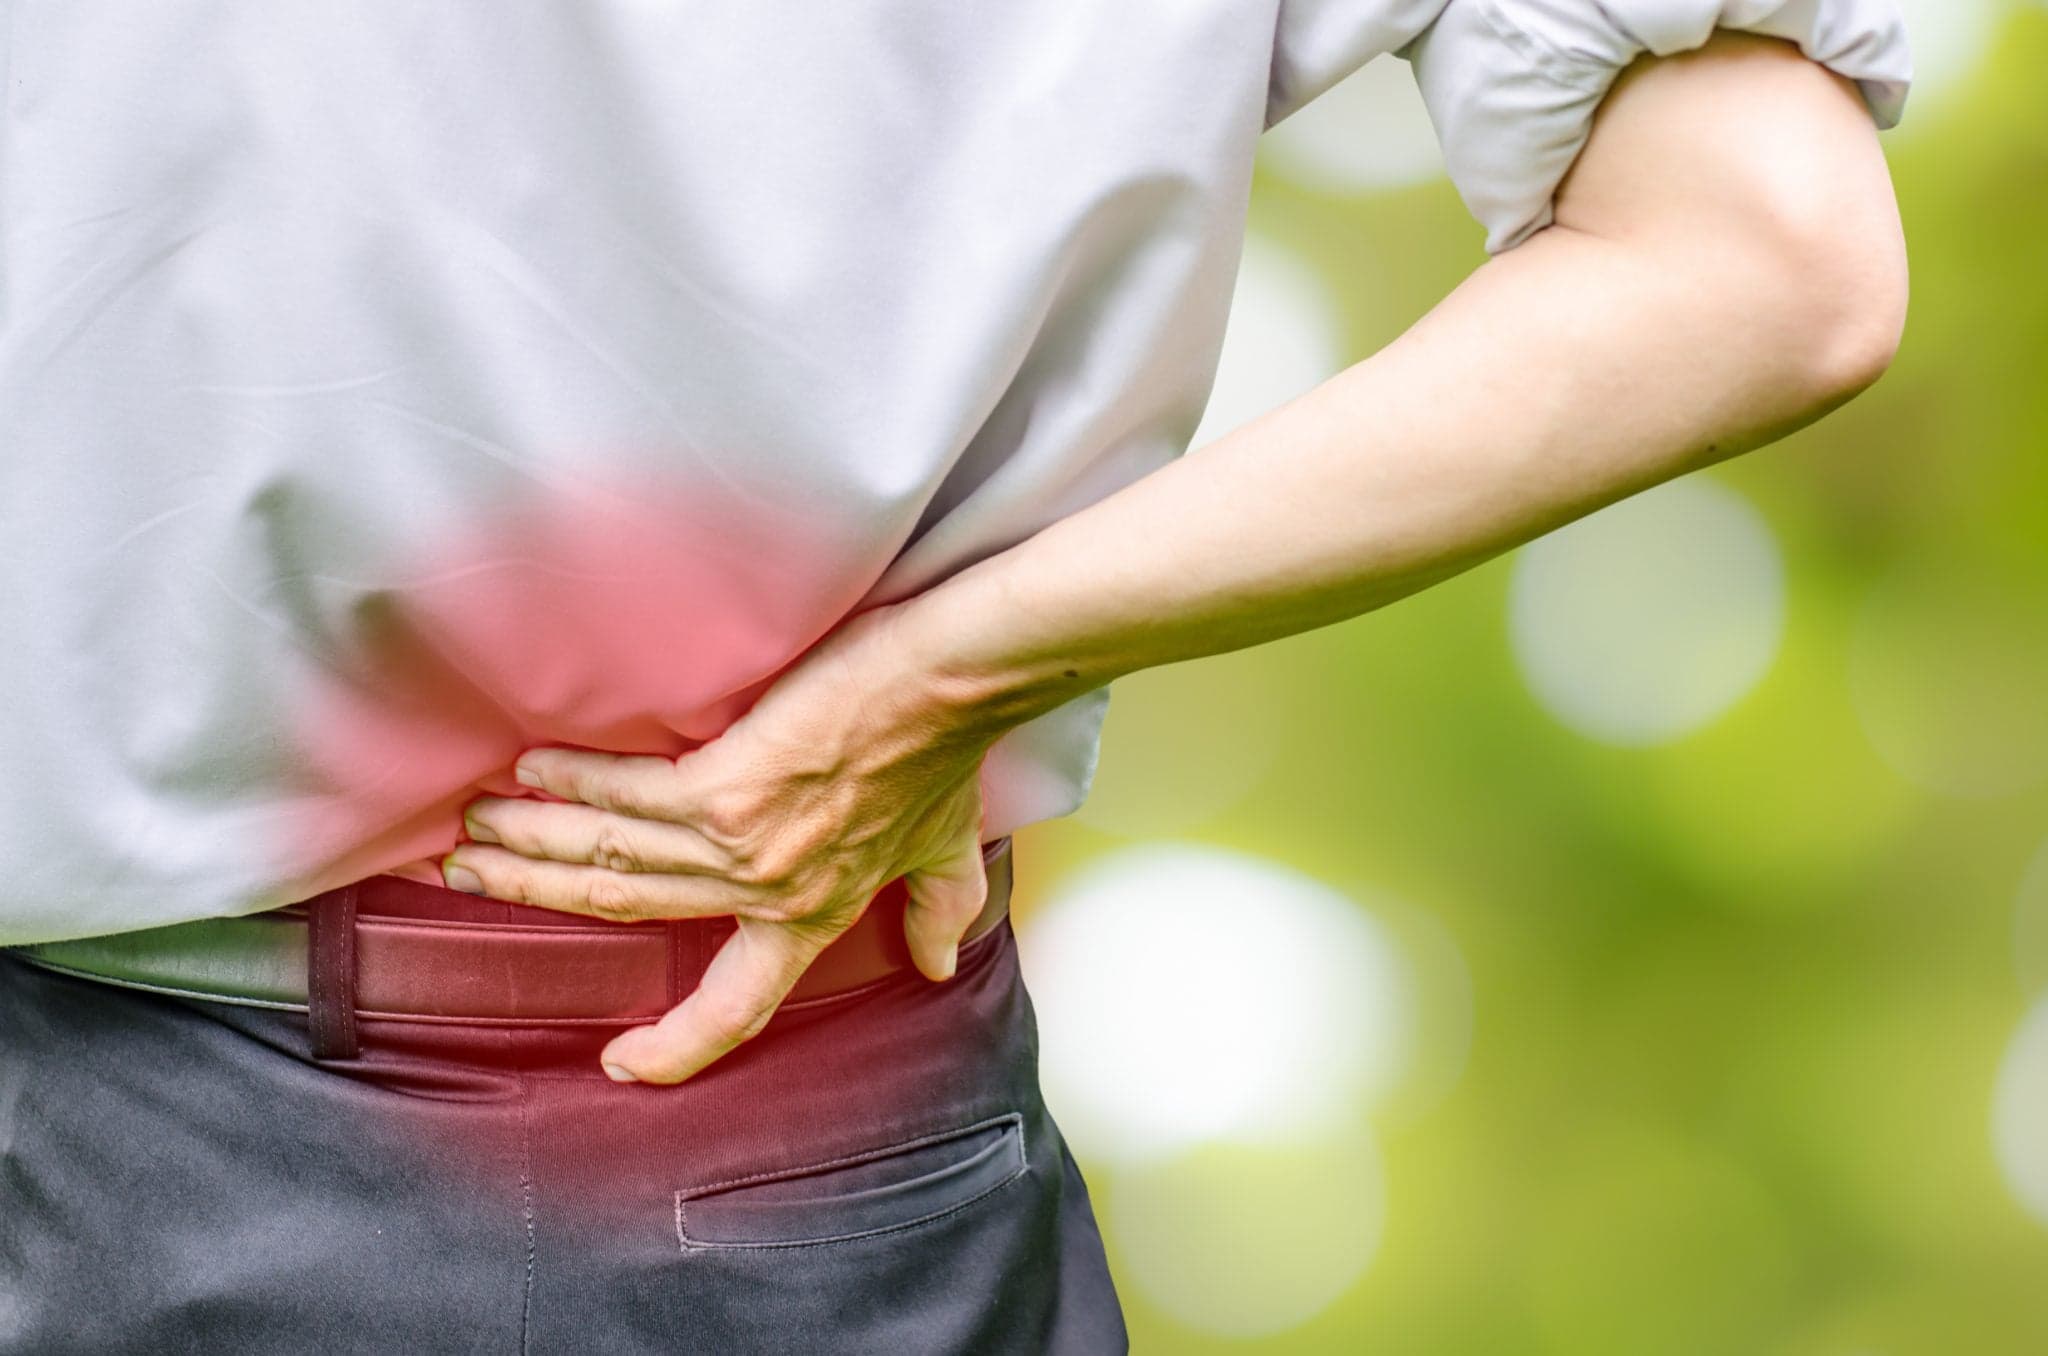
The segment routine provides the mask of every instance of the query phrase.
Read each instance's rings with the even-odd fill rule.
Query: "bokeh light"
[[[1938,103],[1945,103],[1964,86],[1981,65],[2003,15],[2013,7],[2005,0],[1898,0],[1906,25],[1913,60],[1914,84],[1909,97],[1908,119],[1922,125]]]
[[[2048,994],[2036,999],[2008,1047],[1997,1077],[1991,1118],[1995,1152],[2005,1180],[2018,1201],[2036,1221],[2048,1227]]]
[[[1048,1102],[1080,1155],[1132,1163],[1223,1138],[1252,1142],[1295,1139],[1344,1122],[1386,1094],[1403,1070],[1416,1009],[1402,957],[1390,935],[1360,906],[1302,872],[1243,854],[1196,844],[1147,843],[1107,854],[1066,878],[1021,928],[1020,953],[1040,1018],[1042,1079]]]
[[[1518,552],[1510,590],[1510,630],[1514,653],[1532,693],[1555,718],[1588,737],[1619,745],[1648,745],[1674,739],[1704,725],[1745,694],[1767,670],[1780,641],[1784,609],[1783,569],[1774,538],[1758,514],[1735,492],[1696,472],[1599,510],[1528,544]]]

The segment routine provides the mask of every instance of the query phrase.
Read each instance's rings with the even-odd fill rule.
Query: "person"
[[[1359,616],[1643,488],[1777,440],[1876,381],[1900,343],[1907,289],[1902,230],[1876,133],[1899,122],[1912,66],[1891,0],[1293,0],[1033,7],[580,3],[71,3],[6,7],[0,157],[0,523],[6,545],[0,999],[0,1351],[1117,1351],[1129,1343],[1084,1183],[1038,1091],[1032,1016],[1004,909],[1013,832],[1081,803],[1114,678]],[[1275,410],[1188,454],[1219,355],[1259,136],[1371,59],[1410,61],[1455,186],[1485,233],[1485,261],[1394,343]]]

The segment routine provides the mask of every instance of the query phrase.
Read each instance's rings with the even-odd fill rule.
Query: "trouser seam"
[[[515,1076],[520,1084],[520,1161],[522,1208],[526,1245],[520,1327],[520,1356],[529,1356],[531,1305],[537,1256],[531,1123],[531,1106],[532,1090],[523,1068],[517,1066],[518,1032],[508,1031],[508,1045],[514,1053]]]

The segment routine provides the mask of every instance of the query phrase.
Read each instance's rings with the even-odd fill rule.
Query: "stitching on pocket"
[[[674,1222],[679,1245],[685,1253],[699,1251],[784,1249],[823,1246],[879,1236],[931,1223],[968,1207],[1017,1180],[1028,1170],[1022,1113],[1010,1112],[963,1126],[929,1134],[810,1165],[748,1175],[674,1192]],[[919,1147],[967,1137],[999,1125],[1008,1132],[1003,1142],[1014,1148],[1014,1164],[1001,1177],[962,1199],[907,1220],[810,1239],[754,1241],[709,1241],[690,1237],[687,1210],[689,1201],[745,1185],[796,1178],[843,1167],[881,1160]]]

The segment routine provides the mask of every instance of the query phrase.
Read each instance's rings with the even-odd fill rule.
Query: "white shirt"
[[[508,765],[536,743],[677,754],[718,733],[791,660],[849,611],[917,593],[1179,456],[1199,422],[1219,353],[1259,134],[1377,55],[1412,59],[1455,183],[1499,253],[1541,226],[1606,84],[1636,53],[1698,47],[1717,24],[1783,36],[1858,83],[1879,126],[1897,123],[1911,68],[1892,0],[1052,0],[1000,7],[945,0],[357,0],[0,0],[0,710],[0,944],[54,940],[268,908],[448,851],[470,798],[515,792]],[[1013,731],[988,757],[986,838],[1074,809],[1087,793],[1108,693],[1095,692]]]

